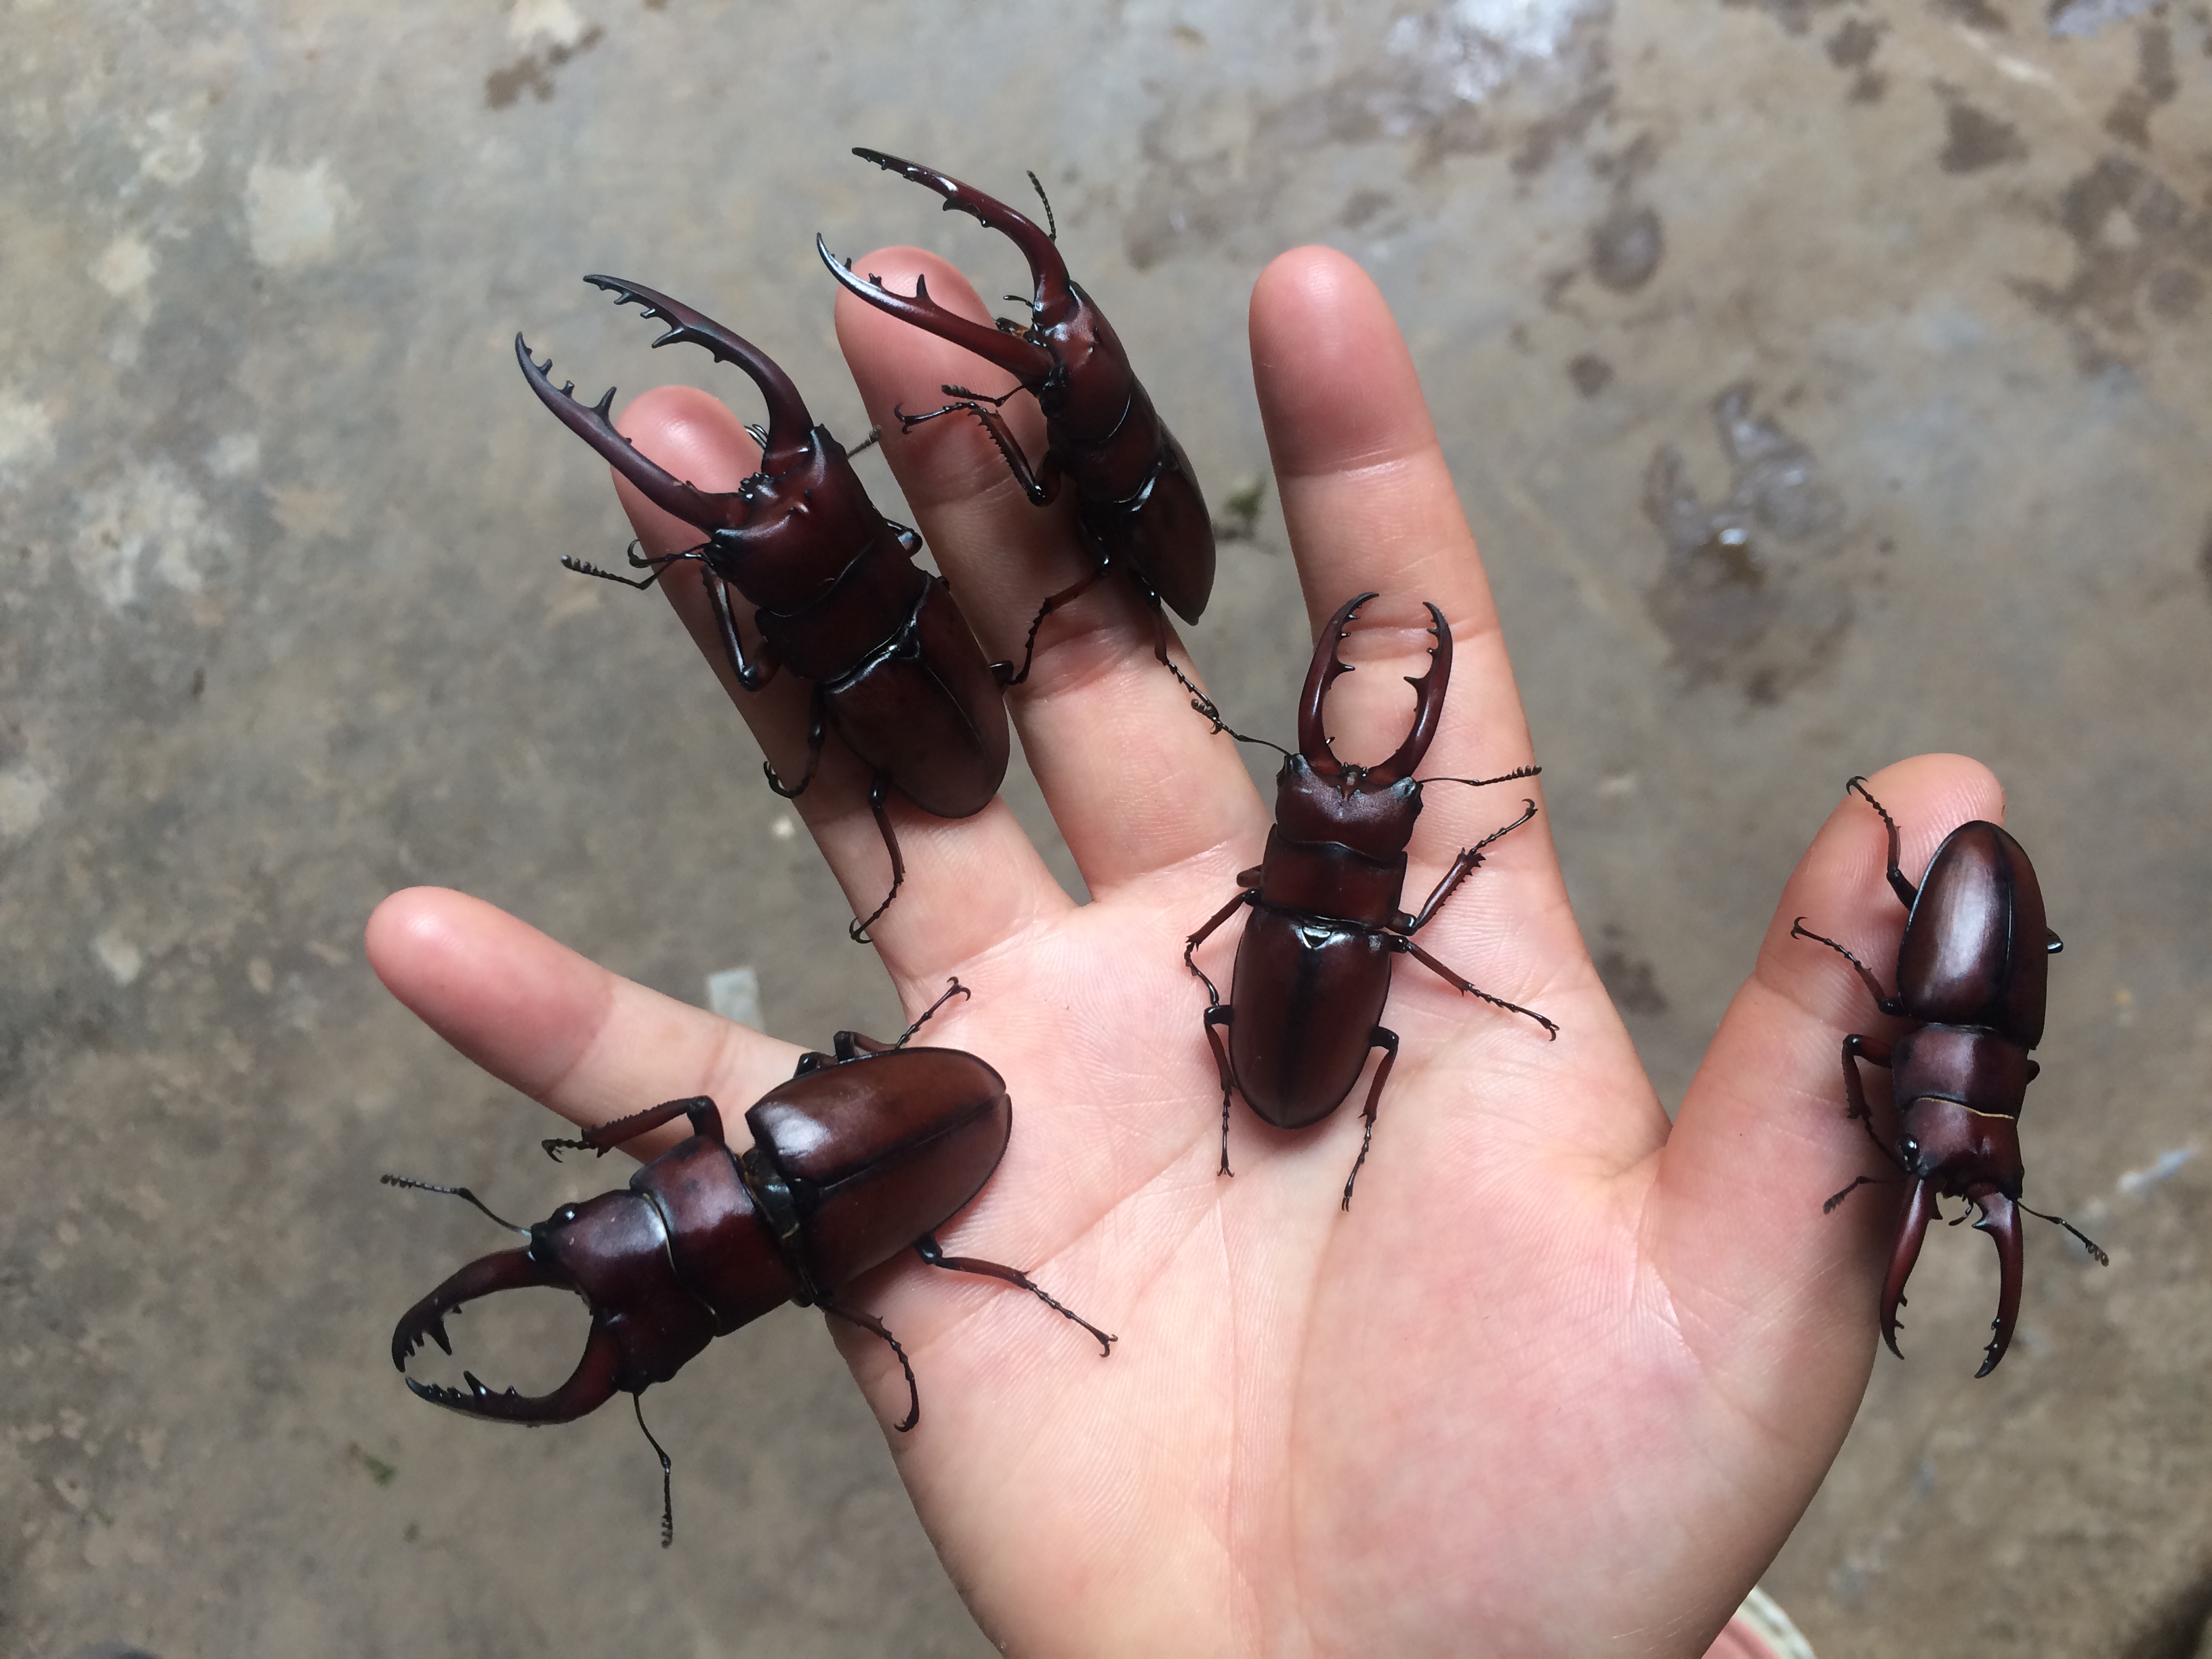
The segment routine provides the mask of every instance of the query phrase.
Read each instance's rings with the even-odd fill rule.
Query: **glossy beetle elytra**
[[[1911,1023],[1894,1043],[1857,1033],[1844,1036],[1841,1054],[1849,1111],[1912,1186],[1881,1292],[1882,1336],[1896,1354],[1897,1312],[1940,1197],[1961,1197],[1979,1212],[1974,1226],[1992,1235],[2002,1267],[1999,1308],[1978,1377],[1990,1373],[2010,1343],[2021,1295],[2022,1250],[2018,1210],[2063,1225],[2104,1265],[2106,1254],[2063,1218],[2031,1209],[2021,1200],[2025,1176],[2017,1130],[2026,1089],[2040,1068],[2029,1056],[2045,1030],[2048,958],[2062,944],[2047,927],[2039,882],[2024,848],[2000,825],[1976,819],[1955,828],[1938,848],[1917,889],[1901,872],[1899,827],[1857,776],[1846,785],[1877,811],[1887,830],[1887,883],[1909,913],[1899,948],[1894,996],[1845,946],[1795,921],[1791,936],[1818,941],[1847,957],[1882,1012]],[[1875,1127],[1857,1064],[1861,1059],[1890,1070],[1899,1123],[1893,1147]],[[1872,1176],[1861,1176],[1826,1202],[1830,1212]]]

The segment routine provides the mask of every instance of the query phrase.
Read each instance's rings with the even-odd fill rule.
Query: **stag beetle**
[[[702,531],[708,539],[692,549],[629,562],[652,573],[636,580],[565,557],[567,568],[646,589],[679,562],[697,562],[732,674],[748,691],[765,685],[781,664],[814,684],[805,767],[797,783],[787,785],[764,763],[770,787],[790,799],[811,781],[828,730],[834,730],[872,772],[869,804],[892,864],[891,889],[874,911],[848,927],[860,942],[903,884],[903,859],[884,802],[894,789],[926,811],[950,819],[973,816],[994,799],[1008,764],[1009,739],[1001,691],[1009,665],[987,665],[944,581],[912,562],[921,544],[915,532],[885,520],[870,500],[842,446],[811,418],[794,384],[763,352],[701,313],[638,283],[592,275],[583,279],[672,325],[654,343],[693,343],[748,374],[766,398],[769,425],[748,428],[763,448],[760,469],[732,492],[710,493],[678,480],[640,453],[612,425],[612,389],[593,407],[575,400],[571,382],[556,390],[519,332],[514,347],[524,374],[545,404],[657,506]],[[749,657],[740,640],[728,589],[733,585],[754,605],[761,640]]]
[[[1066,1308],[1013,1267],[944,1253],[934,1232],[972,1200],[998,1166],[1011,1134],[1011,1108],[1002,1078],[979,1057],[960,1051],[903,1046],[946,1000],[969,993],[957,981],[890,1045],[848,1030],[836,1034],[833,1054],[804,1054],[791,1080],[773,1089],[744,1113],[753,1145],[734,1151],[711,1097],[674,1099],[543,1146],[557,1161],[563,1148],[599,1153],[684,1116],[692,1134],[634,1174],[627,1188],[564,1206],[528,1229],[501,1218],[471,1191],[385,1175],[386,1184],[454,1194],[530,1241],[526,1247],[490,1255],[459,1270],[402,1316],[392,1336],[392,1358],[402,1371],[426,1337],[452,1354],[444,1320],[468,1303],[497,1291],[549,1285],[574,1290],[592,1310],[590,1337],[572,1376],[550,1395],[495,1391],[466,1371],[467,1390],[406,1379],[417,1397],[475,1418],[535,1425],[574,1421],[623,1390],[634,1395],[670,1377],[709,1344],[787,1302],[817,1307],[882,1339],[899,1360],[910,1395],[902,1433],[919,1421],[919,1389],[904,1348],[878,1318],[839,1299],[846,1285],[909,1248],[931,1267],[995,1278],[1025,1289],[1098,1340],[1105,1354],[1115,1340]],[[654,1440],[664,1473],[663,1546],[673,1535],[667,1455]]]
[[[1013,241],[1029,264],[1034,284],[1027,326],[1001,320],[995,329],[956,315],[933,301],[921,281],[911,298],[890,293],[874,276],[863,280],[817,236],[817,252],[836,281],[872,306],[963,347],[1017,377],[1018,386],[995,397],[947,384],[942,392],[959,401],[920,415],[897,413],[903,430],[948,414],[969,412],[978,416],[1032,503],[1054,501],[1063,473],[1075,489],[1078,520],[1093,567],[1076,582],[1045,599],[1028,629],[1021,668],[1007,683],[1026,680],[1042,622],[1116,567],[1125,571],[1157,618],[1156,656],[1183,679],[1167,655],[1163,600],[1187,621],[1196,621],[1209,599],[1216,564],[1212,522],[1184,449],[1158,416],[1109,322],[1070,276],[1059,252],[1048,201],[1042,228],[1012,208],[943,173],[864,147],[853,154],[944,196],[945,210],[964,211]],[[1035,395],[1046,422],[1048,448],[1041,463],[1032,466],[999,411],[1018,391]]]
[[[1546,1017],[1478,988],[1417,945],[1413,937],[1481,863],[1484,849],[1536,815],[1533,799],[1516,819],[1462,851],[1415,915],[1398,909],[1423,784],[1449,781],[1480,787],[1537,775],[1540,769],[1527,765],[1492,779],[1414,778],[1440,721],[1452,665],[1452,635],[1441,611],[1427,604],[1435,642],[1428,671],[1407,681],[1417,693],[1413,726],[1395,753],[1371,769],[1339,762],[1324,732],[1322,707],[1334,680],[1349,672],[1337,648],[1370,592],[1346,602],[1322,629],[1301,698],[1297,752],[1283,750],[1274,818],[1261,864],[1237,876],[1242,890],[1187,939],[1185,963],[1209,994],[1203,1026],[1216,1058],[1223,1093],[1221,1174],[1229,1174],[1228,1133],[1232,1087],[1263,1121],[1283,1129],[1306,1127],[1330,1115],[1352,1089],[1372,1048],[1383,1052],[1366,1097],[1362,1147],[1343,1190],[1345,1209],[1371,1141],[1377,1102],[1397,1056],[1399,1037],[1379,1023],[1390,989],[1392,955],[1408,953],[1460,991],[1537,1022],[1555,1041],[1559,1027]],[[1194,960],[1196,948],[1243,905],[1253,908],[1236,953],[1230,1005]],[[1193,705],[1228,731],[1202,697]]]
[[[1991,1234],[2002,1267],[1999,1309],[1978,1376],[1987,1376],[2006,1353],[2021,1295],[2022,1247],[2016,1210],[2056,1223],[2079,1239],[2100,1265],[2110,1265],[2105,1252],[2062,1218],[2034,1210],[2021,1201],[2024,1173],[2017,1127],[2027,1086],[2040,1068],[2028,1055],[2044,1033],[2048,957],[2063,945],[2049,928],[2036,872],[2021,844],[1999,825],[1977,819],[1957,827],[1939,846],[1917,889],[1900,872],[1900,829],[1859,776],[1846,784],[1878,813],[1887,830],[1887,884],[1909,911],[1899,954],[1895,996],[1845,946],[1795,921],[1791,936],[1822,943],[1848,960],[1883,1012],[1908,1021],[1910,1029],[1893,1043],[1856,1033],[1844,1037],[1842,1061],[1850,1117],[1864,1122],[1869,1136],[1912,1187],[1881,1294],[1882,1335],[1898,1354],[1896,1313],[1941,1196],[1967,1200],[1980,1213],[1973,1226]],[[1874,1127],[1856,1062],[1862,1059],[1892,1071],[1892,1097],[1900,1103],[1899,1137],[1893,1148]],[[1878,1181],[1863,1175],[1825,1203],[1830,1213],[1856,1188]]]

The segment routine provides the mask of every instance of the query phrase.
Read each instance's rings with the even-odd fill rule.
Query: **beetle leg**
[[[1555,1041],[1560,1029],[1555,1022],[1532,1010],[1485,992],[1465,980],[1407,936],[1394,935],[1394,947],[1407,952],[1462,994],[1470,994],[1503,1010],[1521,1014],[1536,1022],[1547,1030],[1550,1040]]]
[[[888,782],[879,773],[872,784],[869,803],[892,864],[892,884],[883,902],[865,919],[848,923],[848,936],[856,943],[872,943],[866,930],[887,910],[903,882],[905,874],[900,848],[885,805]]]
[[[904,432],[945,415],[964,412],[975,414],[1000,453],[1030,503],[1046,506],[1056,498],[1062,473],[1058,456],[1048,449],[1042,463],[1034,469],[1002,416],[993,405],[1004,402],[1004,397],[997,399],[965,398],[923,413],[909,416],[895,407],[894,412]]]
[[[1257,884],[1261,873],[1259,866],[1239,873],[1237,879],[1243,890],[1188,939],[1184,956],[1186,968],[1206,987],[1210,1007],[1221,1006],[1218,992],[1208,975],[1197,967],[1194,960],[1195,949],[1242,907],[1257,901],[1260,890]]]
[[[829,1315],[844,1320],[880,1338],[889,1346],[900,1364],[909,1389],[910,1408],[904,1420],[895,1425],[898,1432],[908,1432],[919,1420],[919,1395],[914,1370],[903,1347],[880,1320],[869,1314],[825,1297],[817,1297],[814,1304]]]
[[[1937,1213],[1936,1195],[1932,1182],[1923,1178],[1915,1182],[1898,1236],[1885,1283],[1881,1310],[1883,1338],[1893,1353],[1902,1357],[1896,1339],[1896,1311],[1905,1300],[1903,1293],[1921,1249],[1927,1227]]]
[[[1398,1054],[1398,1038],[1395,1033],[1377,1024],[1370,1032],[1370,1043],[1385,1051],[1369,1091],[1364,1108],[1362,1146],[1345,1188],[1340,1209],[1348,1212],[1353,1185],[1370,1147],[1378,1099]]]
[[[1862,1059],[1887,1069],[1891,1064],[1891,1046],[1877,1039],[1857,1034],[1846,1035],[1841,1048],[1847,1098],[1847,1117],[1863,1121],[1869,1138],[1887,1159],[1909,1176],[1912,1173],[1892,1146],[1883,1141],[1875,1127],[1872,1113],[1864,1096],[1863,1080],[1856,1062]]]
[[[817,681],[812,694],[805,762],[801,775],[797,784],[787,786],[777,775],[771,763],[763,760],[763,770],[772,792],[786,799],[794,799],[809,786],[817,769],[826,735],[826,695]]]
[[[1227,1156],[1233,1073],[1232,1061],[1220,1031],[1233,1024],[1234,1007],[1217,1001],[1207,1007],[1202,1022],[1205,1033],[1216,1059],[1222,1094],[1221,1148],[1218,1176],[1234,1176]],[[1213,991],[1209,980],[1209,992]]]
[[[946,1255],[933,1234],[925,1234],[913,1245],[916,1253],[927,1264],[945,1270],[991,1277],[1029,1291],[1052,1309],[1085,1330],[1101,1343],[1102,1357],[1110,1357],[1111,1345],[1119,1338],[1105,1333],[1052,1297],[1019,1269],[977,1258]]]
[[[1847,792],[1856,793],[1878,813],[1887,829],[1887,878],[1893,890],[1909,910],[1917,900],[1917,889],[1903,874],[1900,868],[1901,845],[1899,827],[1881,805],[1869,792],[1864,776],[1855,776],[1847,781]]]
[[[2000,1190],[1971,1195],[1981,1215],[1972,1224],[1993,1236],[1999,1256],[2001,1271],[2000,1306],[1992,1327],[1992,1336],[1977,1376],[1985,1376],[1995,1369],[2008,1346],[2021,1302],[2022,1273],[2022,1245],[2014,1202]]]
[[[740,639],[729,593],[729,584],[702,566],[702,583],[714,610],[719,635],[733,675],[746,690],[757,690],[769,683],[780,665],[772,648],[763,638],[749,661]]]
[[[1886,993],[1871,971],[1849,950],[1835,940],[1803,927],[1804,918],[1801,915],[1794,921],[1790,936],[1821,943],[1843,956],[1850,962],[1883,1013],[1902,1018],[1906,1012],[1902,999]]]
[[[711,1097],[702,1096],[673,1099],[628,1115],[600,1123],[575,1139],[546,1138],[540,1144],[550,1157],[558,1163],[562,1149],[592,1150],[600,1157],[613,1147],[680,1117],[688,1115],[693,1133],[719,1145],[726,1142],[719,1109]]]
[[[1103,574],[1108,567],[1101,562],[1072,585],[1046,598],[1033,618],[1025,637],[1021,669],[1004,683],[1009,686],[1024,684],[1032,666],[1036,639],[1043,622],[1053,611],[1071,602],[1085,592]]]
[[[1416,915],[1401,919],[1400,931],[1408,934],[1427,925],[1456,886],[1484,862],[1483,850],[1509,833],[1532,820],[1538,809],[1531,799],[1524,802],[1524,812],[1513,822],[1492,832],[1473,847],[1463,849]]]

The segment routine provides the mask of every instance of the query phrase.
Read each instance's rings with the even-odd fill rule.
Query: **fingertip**
[[[1435,446],[1436,435],[1409,350],[1380,289],[1356,261],[1332,248],[1306,246],[1276,257],[1255,283],[1249,316],[1255,386],[1276,472],[1285,479],[1372,464]]]

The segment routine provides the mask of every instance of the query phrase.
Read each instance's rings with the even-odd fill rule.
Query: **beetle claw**
[[[1992,1235],[1999,1256],[2001,1273],[2000,1305],[1992,1326],[1992,1336],[1977,1377],[1988,1376],[2002,1358],[2011,1339],[2021,1301],[2022,1278],[2022,1251],[2018,1215],[2013,1199],[2000,1191],[1970,1195],[1981,1213],[1974,1226]]]
[[[1902,1357],[1896,1340],[1897,1310],[1905,1304],[1904,1291],[1921,1249],[1928,1225],[1937,1213],[1936,1195],[1932,1183],[1924,1179],[1916,1181],[1900,1227],[1885,1283],[1881,1311],[1883,1338],[1893,1353]]]

